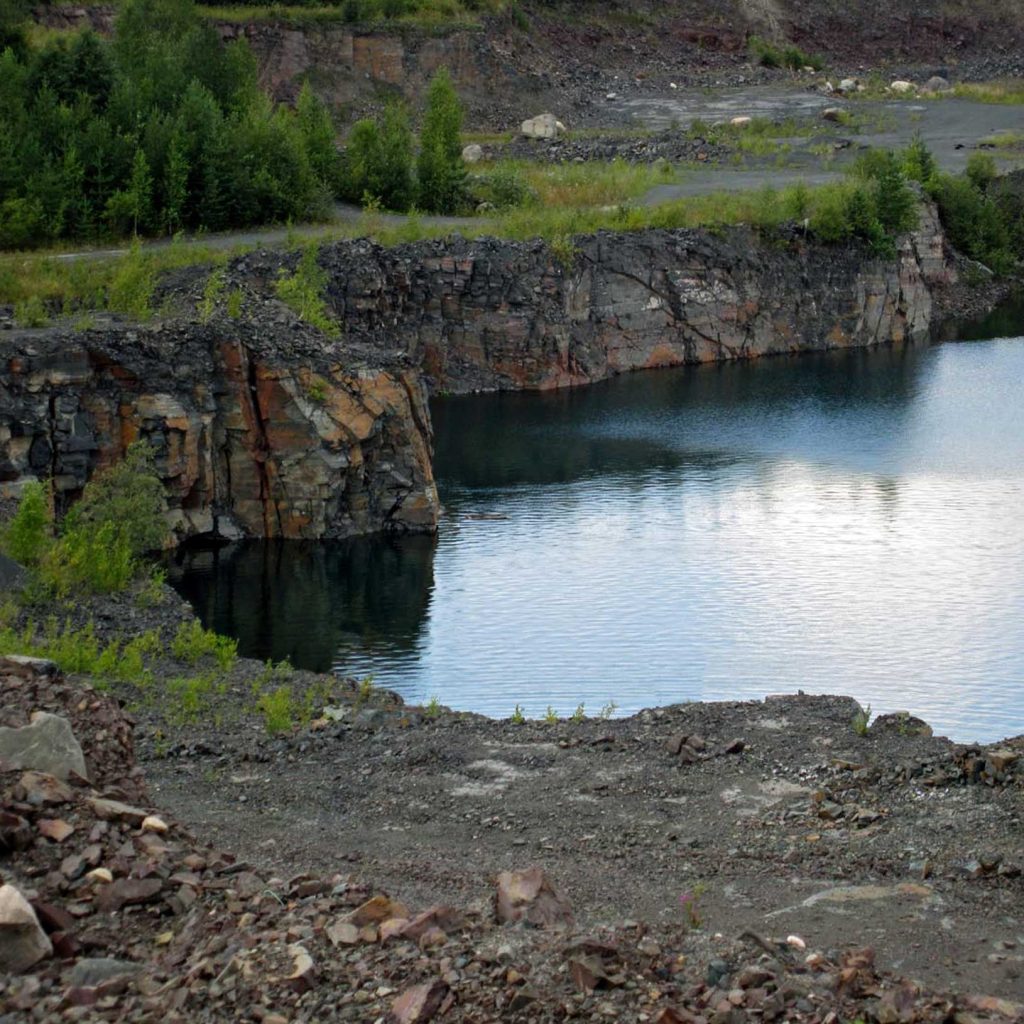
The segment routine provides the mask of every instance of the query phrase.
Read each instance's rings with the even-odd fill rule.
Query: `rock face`
[[[429,242],[386,250],[365,241],[328,247],[321,259],[330,272],[329,301],[349,337],[380,345],[401,345],[411,360],[421,365],[434,389],[456,392],[486,389],[544,389],[585,384],[631,370],[914,340],[928,335],[932,304],[930,286],[949,283],[953,278],[934,208],[924,205],[918,231],[904,239],[896,261],[877,260],[861,247],[820,246],[795,233],[783,245],[769,245],[744,228],[715,233],[683,230],[601,234],[573,239],[574,253],[556,255],[544,242],[464,241]]]
[[[429,530],[436,524],[437,500],[430,463],[431,435],[424,390],[416,372],[347,358],[343,364],[330,356],[322,342],[279,327],[219,329],[188,323],[145,330],[116,326],[80,333],[53,332],[7,341],[0,351],[0,484],[13,493],[26,478],[51,478],[59,504],[76,496],[94,470],[119,458],[130,442],[143,437],[154,449],[167,492],[172,523],[178,535],[207,534],[296,538],[339,537],[382,529]]]
[[[49,478],[59,507],[76,497],[93,471],[117,459],[137,437],[151,444],[166,487],[172,527],[178,536],[333,538],[381,530],[428,531],[437,527],[438,501],[431,468],[432,437],[426,387],[449,391],[554,388],[587,384],[630,370],[909,341],[928,335],[932,302],[930,287],[953,280],[935,210],[924,205],[919,230],[903,239],[896,260],[879,260],[861,246],[823,246],[796,229],[770,243],[748,229],[652,231],[581,236],[556,251],[543,242],[434,240],[386,249],[365,240],[338,242],[321,249],[328,312],[342,329],[336,341],[294,320],[267,287],[294,256],[263,252],[240,257],[229,271],[252,297],[249,319],[197,322],[186,317],[145,329],[114,324],[80,333],[63,330],[14,332],[0,341],[0,495],[14,495],[28,479]]]

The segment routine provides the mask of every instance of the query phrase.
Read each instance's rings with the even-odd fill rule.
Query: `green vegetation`
[[[752,36],[749,42],[752,57],[762,66],[772,68],[785,68],[795,71],[799,71],[806,67],[819,71],[824,65],[823,61],[818,57],[806,54],[794,45],[780,47],[760,37]]]
[[[523,710],[520,704],[517,703],[511,716],[510,717],[510,723],[514,725],[520,725],[525,724],[526,718]]]
[[[112,42],[86,32],[52,40],[39,48],[7,48],[0,56],[0,248],[26,248],[58,239],[92,239],[137,234],[173,233],[183,228],[219,229],[322,215],[337,188],[340,166],[327,113],[306,89],[295,111],[271,103],[257,85],[255,61],[243,40],[223,46],[213,28],[200,19],[191,0],[125,0],[119,10]]]
[[[865,707],[860,707],[853,717],[852,722],[852,728],[856,735],[863,736],[867,735],[872,712],[870,704]]]
[[[212,658],[221,670],[226,672],[232,670],[237,658],[237,641],[227,637],[221,636],[210,630],[205,630],[198,620],[193,619],[179,627],[171,644],[171,653],[177,659],[191,665],[195,665],[207,658]]]
[[[317,262],[317,245],[310,245],[304,251],[293,274],[283,273],[276,284],[277,294],[302,320],[316,327],[333,338],[340,334],[340,328],[337,322],[331,318],[323,297],[327,282],[327,275]]]
[[[449,213],[459,208],[463,200],[466,172],[461,156],[462,148],[461,134],[463,111],[447,70],[443,69],[433,78],[428,92],[427,107],[422,130],[417,168],[420,207],[430,213]]]
[[[1011,105],[1024,105],[1024,79],[1018,78],[1009,78],[985,83],[959,83],[953,86],[951,94],[956,97],[992,104]],[[949,95],[949,93],[938,95]]]
[[[268,5],[265,0],[253,0],[253,3],[238,2],[229,6],[206,6],[199,8],[207,17],[221,21],[271,20],[299,25],[320,21],[341,22],[352,24],[373,25],[391,24],[430,27],[476,26],[484,14],[500,12],[509,5],[503,0],[335,0],[334,4],[315,0],[311,4]]]
[[[416,207],[431,213],[450,214],[466,209],[469,198],[466,192],[466,171],[461,155],[463,145],[461,135],[463,111],[446,68],[434,76],[429,88],[418,153],[414,158],[414,144],[407,111],[397,101],[387,104],[378,118],[361,120],[352,127],[344,159],[342,193],[350,200],[371,209],[375,207],[404,212]]]
[[[34,572],[33,584],[41,598],[46,595],[64,596],[83,590],[101,594],[124,589],[144,572],[143,555],[162,546],[166,531],[163,519],[163,488],[153,466],[151,452],[144,444],[133,444],[122,461],[97,473],[85,488],[82,499],[71,509],[57,530],[41,484],[28,484],[18,509],[3,536],[4,551]]]

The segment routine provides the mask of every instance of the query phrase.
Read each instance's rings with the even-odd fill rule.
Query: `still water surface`
[[[419,703],[434,695],[451,707],[507,717],[518,702],[530,716],[617,704],[617,713],[686,700],[749,698],[795,690],[851,694],[877,712],[908,709],[959,740],[992,740],[1024,732],[1024,338],[764,360],[748,364],[648,372],[569,392],[479,396],[436,401],[437,473],[446,515],[437,538],[378,539],[329,544],[249,544],[185,554],[172,579],[211,626],[238,637],[243,654],[374,678]]]

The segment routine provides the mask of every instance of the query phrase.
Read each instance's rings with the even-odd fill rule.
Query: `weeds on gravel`
[[[317,328],[330,337],[340,336],[340,328],[337,322],[330,317],[323,296],[327,281],[327,275],[317,262],[318,246],[313,244],[306,247],[294,273],[283,272],[276,285],[277,296],[296,313],[299,318]]]
[[[757,36],[752,36],[749,43],[752,56],[762,66],[770,68],[784,68],[795,71],[799,71],[808,68],[819,71],[824,65],[823,60],[819,57],[807,54],[795,46],[779,47],[769,41]]]
[[[237,658],[237,640],[220,635],[211,630],[206,630],[198,620],[194,619],[180,625],[171,644],[171,653],[177,659],[191,665],[195,665],[207,658],[212,658],[223,672],[232,670]]]
[[[295,723],[292,691],[286,686],[281,686],[270,692],[264,694],[257,700],[257,709],[262,716],[265,728],[269,735],[275,735],[291,730]]]
[[[869,704],[864,707],[858,709],[852,720],[852,727],[855,734],[862,737],[868,734],[869,725],[872,713],[871,705]]]
[[[547,725],[556,725],[559,721],[559,717],[551,705],[549,705],[545,711],[544,720]]]
[[[586,720],[585,705],[581,702],[576,708],[570,717],[570,721],[577,724],[581,723]]]
[[[521,705],[517,703],[510,718],[510,723],[514,725],[520,725],[525,724],[526,718]]]
[[[437,718],[441,712],[441,705],[438,697],[434,694],[430,699],[424,710],[425,716],[432,719]]]
[[[702,925],[703,921],[699,911],[698,900],[706,890],[706,886],[698,881],[690,890],[683,892],[680,896],[680,904],[687,925],[693,930],[698,930]]]

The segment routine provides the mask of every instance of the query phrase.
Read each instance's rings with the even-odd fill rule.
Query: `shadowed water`
[[[954,738],[992,740],[1024,731],[1024,338],[853,352],[638,374],[570,392],[479,396],[436,401],[437,473],[446,514],[438,537],[313,544],[257,543],[185,554],[172,579],[209,625],[239,637],[243,653],[366,676],[418,703],[435,696],[452,707],[506,717],[518,702],[529,716],[616,704],[618,713],[684,700],[744,698],[785,691],[849,693],[878,712],[909,709]]]

